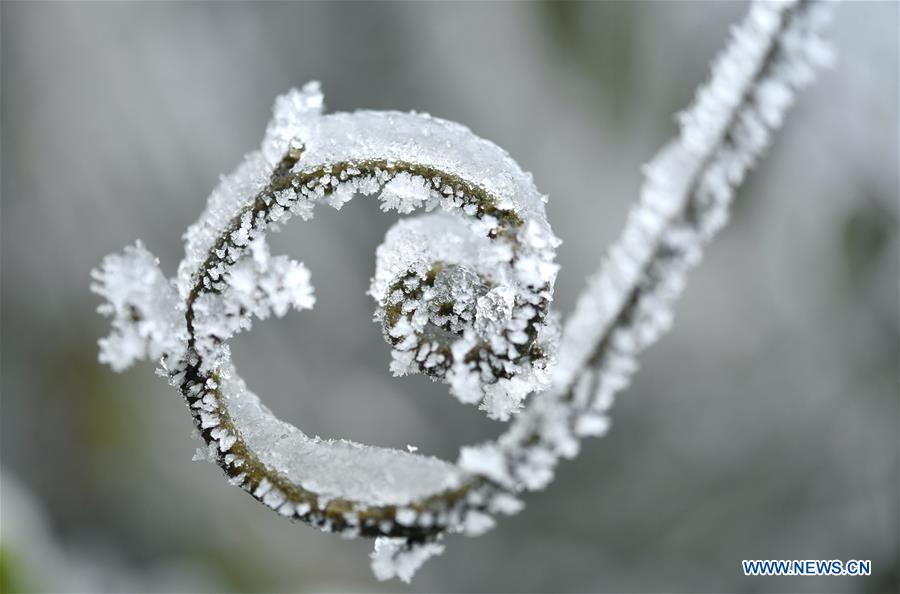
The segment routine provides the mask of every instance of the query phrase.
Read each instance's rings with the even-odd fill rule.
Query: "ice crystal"
[[[425,561],[434,556],[440,555],[445,549],[444,545],[436,543],[420,543],[412,544],[403,539],[382,538],[376,539],[373,553],[371,555],[371,567],[376,578],[382,581],[396,577],[405,582],[409,583],[414,574]]]
[[[122,254],[112,254],[105,257],[99,269],[93,271],[91,289],[107,301],[98,308],[98,312],[111,318],[112,333],[99,341],[100,350],[99,361],[110,365],[115,371],[122,371],[138,360],[159,358],[178,349],[186,334],[180,329],[183,324],[183,311],[180,307],[175,288],[159,269],[158,260],[139,241],[133,246],[126,247]]]

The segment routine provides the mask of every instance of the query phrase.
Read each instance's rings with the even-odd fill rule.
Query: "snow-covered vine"
[[[215,189],[202,216],[186,233],[186,254],[174,279],[165,279],[155,258],[139,243],[103,260],[91,287],[108,301],[99,311],[112,318],[112,334],[100,341],[100,360],[120,371],[139,359],[159,359],[161,372],[183,393],[204,444],[200,455],[221,465],[229,480],[280,514],[346,536],[378,537],[371,562],[377,577],[409,579],[422,561],[442,551],[444,533],[479,534],[493,526],[495,514],[513,514],[523,508],[517,494],[549,484],[559,458],[576,456],[581,436],[604,434],[610,424],[605,413],[637,367],[636,356],[669,327],[672,304],[705,245],[726,220],[731,195],[765,147],[799,90],[830,54],[817,35],[828,8],[823,2],[755,2],[689,109],[681,116],[681,132],[646,167],[646,183],[621,235],[589,282],[561,333],[552,308],[557,243],[545,213],[545,197],[505,151],[456,124],[418,113],[360,111],[325,115],[322,92],[316,82],[278,98],[263,144]],[[338,209],[355,196],[377,196],[384,211],[425,212],[396,223],[377,252],[376,270],[370,289],[384,336],[391,349],[393,374],[422,373],[445,383],[460,402],[478,405],[490,418],[512,422],[497,441],[463,448],[456,464],[410,452],[311,437],[275,417],[245,385],[231,361],[228,340],[258,319],[313,307],[315,299],[309,272],[301,263],[270,253],[264,236],[296,217],[308,222],[319,203]]]

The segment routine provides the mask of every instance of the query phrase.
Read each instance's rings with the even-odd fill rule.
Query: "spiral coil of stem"
[[[830,55],[817,33],[829,15],[827,2],[791,0],[782,3],[756,2],[713,67],[712,78],[682,117],[680,134],[647,165],[640,200],[560,333],[552,306],[557,241],[545,216],[544,201],[530,177],[503,150],[459,125],[422,114],[363,111],[323,115],[323,96],[316,82],[279,98],[260,150],[252,154],[213,192],[203,216],[186,233],[186,254],[175,280],[166,279],[141,243],[105,260],[91,287],[109,301],[99,311],[113,318],[113,333],[101,341],[101,359],[119,370],[142,358],[159,358],[163,372],[185,397],[210,459],[220,466],[231,481],[280,514],[346,536],[380,537],[372,563],[378,577],[408,577],[420,562],[443,549],[437,542],[447,531],[476,535],[493,525],[492,515],[521,510],[518,493],[547,486],[560,459],[576,456],[581,437],[606,433],[613,396],[627,385],[637,366],[636,357],[669,327],[672,305],[706,245],[725,222],[732,194],[764,150],[796,96]],[[244,384],[231,361],[228,340],[260,318],[311,308],[315,300],[306,267],[283,256],[271,257],[264,235],[295,216],[308,221],[318,203],[340,208],[355,195],[378,195],[383,211],[427,211],[397,222],[377,251],[376,271],[369,291],[391,355],[394,375],[421,373],[446,384],[460,402],[478,405],[492,419],[513,421],[496,441],[462,448],[457,464],[401,451],[310,437],[274,416]]]

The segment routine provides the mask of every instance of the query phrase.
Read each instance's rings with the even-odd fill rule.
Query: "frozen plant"
[[[204,444],[197,456],[216,462],[234,484],[280,514],[341,535],[377,538],[371,564],[378,579],[408,579],[428,557],[442,553],[445,533],[479,534],[495,526],[494,516],[521,511],[520,493],[548,485],[559,459],[577,455],[581,437],[606,433],[613,396],[628,385],[639,353],[669,327],[673,303],[704,246],[725,223],[732,194],[766,146],[800,89],[831,54],[817,35],[829,9],[827,2],[754,2],[689,109],[680,116],[680,133],[645,166],[645,183],[623,231],[588,284],[562,329],[552,308],[557,240],[545,215],[545,197],[505,151],[457,124],[419,113],[361,111],[325,114],[321,89],[315,81],[278,98],[261,146],[215,188],[201,217],[186,233],[186,253],[175,278],[165,279],[155,258],[139,243],[103,260],[91,288],[107,300],[99,312],[112,318],[112,334],[100,341],[100,360],[119,371],[139,359],[158,359],[161,373],[182,392]],[[422,373],[447,384],[452,395],[510,426],[496,441],[462,448],[456,464],[406,451],[310,437],[274,416],[246,386],[231,361],[228,340],[260,318],[311,308],[315,302],[309,271],[299,262],[269,253],[265,236],[294,218],[309,221],[317,204],[340,207],[356,196],[377,196],[384,211],[425,212],[396,223],[377,252],[376,270],[370,288],[395,375]]]

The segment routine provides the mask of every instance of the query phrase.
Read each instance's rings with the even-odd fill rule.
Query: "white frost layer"
[[[291,146],[302,146],[302,156],[293,171],[299,171],[344,161],[386,160],[399,161],[437,168],[482,188],[498,199],[497,208],[514,210],[535,226],[531,230],[536,248],[556,246],[558,242],[547,223],[544,206],[547,198],[536,190],[531,173],[523,172],[509,155],[494,143],[477,137],[466,126],[418,113],[361,111],[323,115],[324,102],[319,83],[311,82],[278,98],[260,151],[251,152],[233,173],[224,177],[211,196],[206,209],[199,219],[186,233],[186,256],[179,270],[179,287],[184,297],[189,291],[192,277],[205,259],[219,232],[249,199],[261,190],[277,164]],[[403,187],[389,188],[385,199],[402,198],[405,190],[415,193],[415,189]]]
[[[486,236],[475,233],[464,219],[443,212],[399,220],[387,233],[384,242],[376,250],[376,271],[368,293],[380,301],[388,294],[388,287],[396,278],[410,269],[426,269],[433,262],[443,262],[461,265],[484,277],[508,286],[513,285],[514,279],[510,278],[509,269],[497,265],[511,258],[508,245],[492,243]]]
[[[230,378],[222,381],[223,402],[237,429],[251,450],[255,452],[263,464],[324,499],[347,499],[360,504],[373,506],[405,505],[458,486],[462,475],[456,466],[438,459],[400,450],[363,445],[347,440],[313,438],[306,435],[293,425],[280,420],[262,404],[257,396],[247,390],[242,380],[232,373]]]
[[[294,170],[306,170],[310,164],[335,163],[345,161],[381,160],[413,163],[438,169],[454,175],[482,188],[499,199],[498,208],[515,210],[530,218],[544,218],[544,203],[547,198],[536,191],[531,174],[523,172],[507,152],[491,142],[476,136],[465,126],[425,114],[387,111],[361,111],[349,113],[335,113],[315,119],[311,125],[311,134],[299,136],[304,146],[304,152]]]

